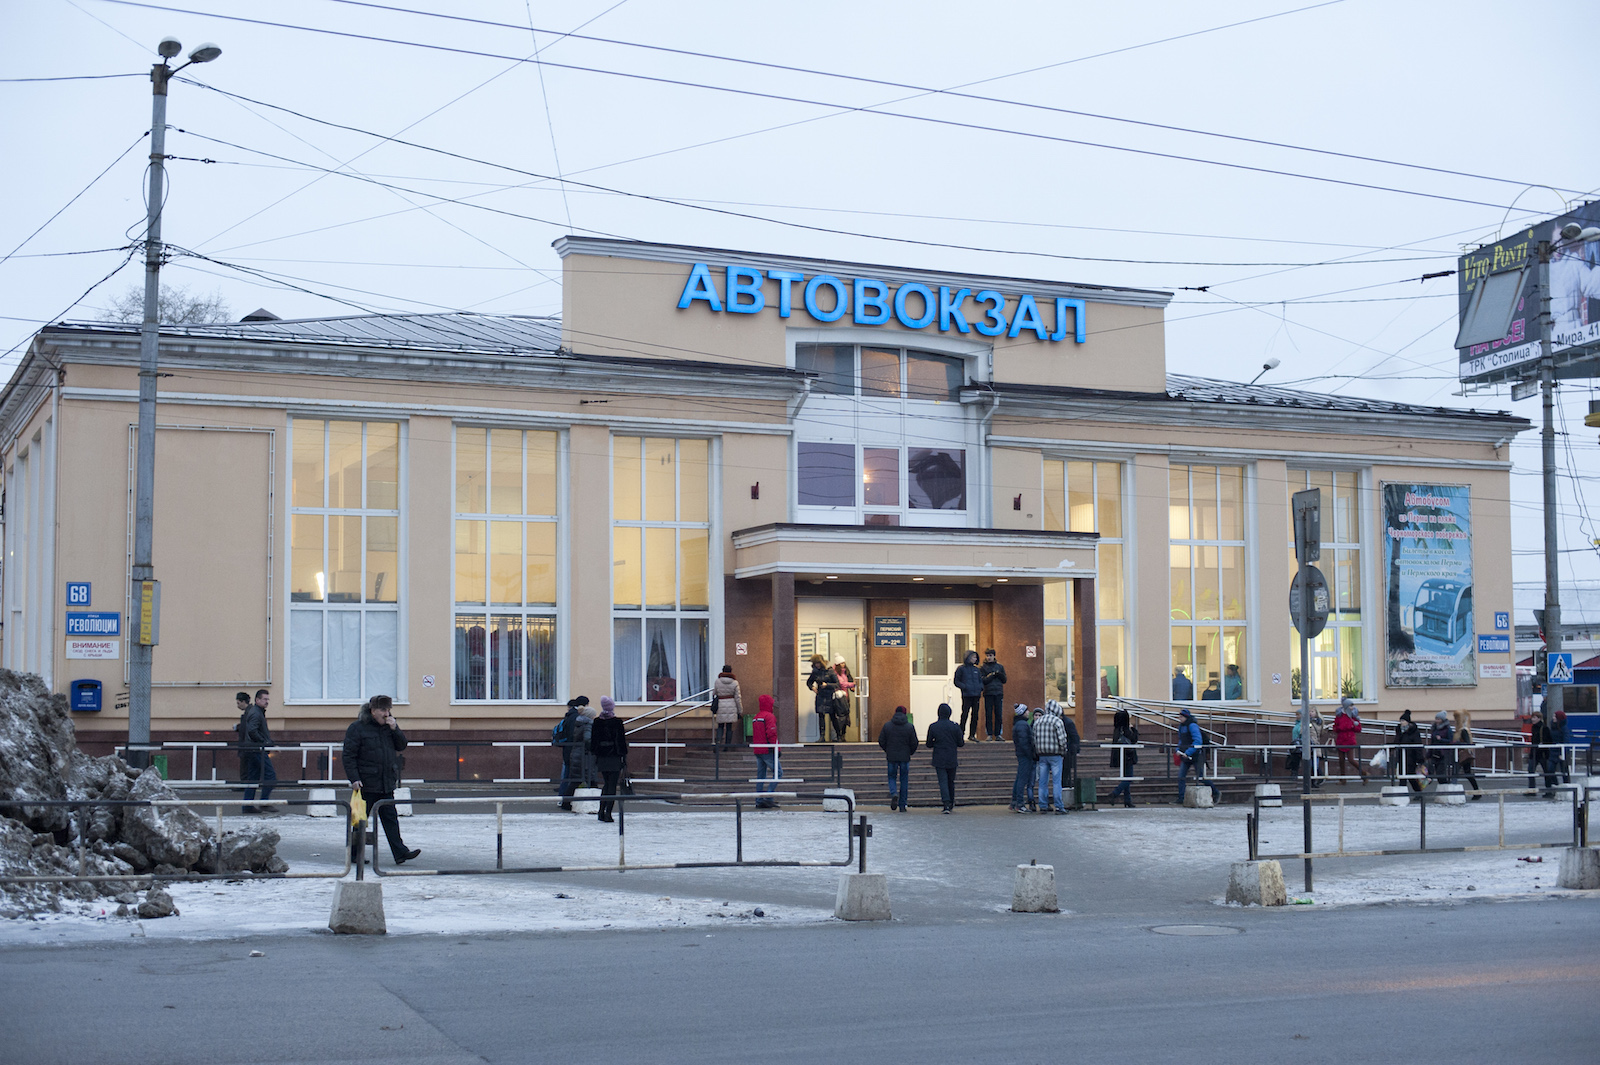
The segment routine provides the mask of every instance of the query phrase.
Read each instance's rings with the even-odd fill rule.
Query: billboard
[[[1550,220],[1544,221],[1462,256],[1458,262],[1459,331],[1456,339],[1460,381],[1470,383],[1512,380],[1532,373],[1541,355],[1539,313],[1543,295],[1538,276],[1538,250],[1540,242],[1551,242],[1550,283],[1551,347],[1560,377],[1591,376],[1600,358],[1600,242],[1563,239],[1560,231],[1571,222],[1582,228],[1600,226],[1600,200]]]
[[[1473,686],[1477,680],[1471,539],[1470,491],[1467,486],[1423,485],[1385,482],[1382,486],[1386,579],[1386,687],[1401,688]]]

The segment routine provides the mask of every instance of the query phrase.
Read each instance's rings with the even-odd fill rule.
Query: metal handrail
[[[696,710],[711,706],[708,696],[713,689],[709,688],[652,709],[644,714],[628,720],[631,725],[647,717],[662,712],[680,704],[689,703],[683,709],[653,721],[649,721],[625,730],[625,735],[630,735],[648,728],[660,726]]]

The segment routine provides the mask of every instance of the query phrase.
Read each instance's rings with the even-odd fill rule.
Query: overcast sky
[[[1249,381],[1269,356],[1283,360],[1262,382],[1439,405],[1509,409],[1538,423],[1539,403],[1498,392],[1455,397],[1456,278],[1418,279],[1454,267],[1462,249],[1600,196],[1600,146],[1588,130],[1585,53],[1600,36],[1600,5],[1584,0],[1407,0],[1066,3],[835,2],[775,5],[691,0],[397,0],[389,5],[332,0],[116,2],[109,0],[31,0],[0,5],[0,122],[8,147],[0,231],[0,269],[0,374],[9,375],[27,338],[45,321],[88,318],[143,281],[137,261],[82,296],[123,260],[144,226],[142,178],[151,103],[146,73],[162,36],[223,47],[218,61],[183,72],[170,92],[165,238],[178,252],[163,280],[224,298],[236,317],[261,305],[286,318],[382,311],[560,312],[559,263],[549,244],[567,232],[1175,291],[1166,334],[1170,371]],[[1581,425],[1594,389],[1587,381],[1562,389],[1562,578],[1593,587],[1600,576],[1600,432]],[[1516,579],[1542,581],[1538,435],[1528,431],[1512,447]],[[36,83],[8,79],[132,75]]]

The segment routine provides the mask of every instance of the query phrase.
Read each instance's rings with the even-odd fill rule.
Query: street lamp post
[[[164,172],[167,89],[171,78],[189,64],[210,62],[222,52],[215,44],[204,43],[189,54],[188,62],[174,69],[166,62],[181,52],[183,46],[176,38],[166,37],[157,46],[162,60],[152,66],[151,76],[153,97],[145,249],[145,285],[140,354],[134,545],[132,573],[133,613],[129,620],[131,633],[128,742],[130,763],[141,768],[148,763],[147,752],[130,748],[150,744],[152,652],[158,637],[159,593],[152,562],[157,380],[159,357],[159,275],[164,251],[161,239],[161,222],[164,194]]]

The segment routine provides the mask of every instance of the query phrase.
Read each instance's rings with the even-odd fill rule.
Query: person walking
[[[602,799],[599,805],[598,819],[602,822],[613,822],[614,797],[617,793],[618,782],[625,765],[628,745],[624,723],[614,713],[614,700],[608,696],[602,696],[600,714],[592,724],[588,748],[594,757],[603,781]]]
[[[408,745],[408,739],[393,716],[391,696],[376,695],[363,706],[354,722],[348,727],[343,740],[342,762],[353,791],[358,791],[369,808],[382,801],[392,799],[399,785],[402,762],[400,754]],[[420,856],[420,849],[409,849],[403,841],[397,812],[392,801],[379,808],[378,816],[396,864],[403,864]],[[358,836],[352,840],[353,859],[358,862],[363,859],[357,851],[361,842]]]
[[[712,687],[712,703],[715,725],[714,745],[725,751],[731,750],[737,741],[737,730],[742,710],[741,689],[730,665],[724,665]]]
[[[836,655],[832,667],[836,684],[831,715],[835,738],[844,741],[851,720],[852,694],[856,686],[854,679],[842,655]]]
[[[1368,775],[1361,759],[1358,738],[1362,731],[1362,725],[1351,698],[1346,696],[1341,699],[1334,721],[1333,728],[1338,760],[1338,773],[1341,778],[1347,777],[1347,762],[1352,762],[1363,783],[1368,783]],[[1341,787],[1347,780],[1340,779]]]
[[[1012,740],[1017,761],[1017,767],[1010,808],[1013,812],[1024,813],[1031,809],[1037,810],[1037,757],[1033,742],[1031,724],[1028,718],[1028,707],[1023,703],[1017,703],[1013,709]]]
[[[757,764],[756,793],[761,794],[774,791],[776,787],[775,781],[781,776],[781,767],[778,758],[778,729],[774,710],[775,704],[773,696],[761,693],[758,697],[758,710],[752,720],[751,749]],[[769,809],[778,806],[774,800],[757,798],[756,808]],[[765,783],[770,779],[774,783]]]
[[[1138,750],[1119,750],[1114,746],[1110,758],[1110,764],[1122,778],[1112,792],[1109,801],[1114,804],[1118,795],[1122,795],[1124,807],[1132,809],[1131,792],[1132,780],[1128,771],[1138,764]],[[1139,732],[1125,709],[1118,709],[1114,715],[1112,745],[1134,745],[1139,744]]]
[[[1033,743],[1037,759],[1037,795],[1040,814],[1050,813],[1053,798],[1056,814],[1067,813],[1062,798],[1062,777],[1063,757],[1067,744],[1066,732],[1062,719],[1048,708],[1056,702],[1050,699],[1045,708],[1036,708],[1032,715],[1031,726]]]
[[[957,748],[964,746],[963,728],[951,720],[953,712],[948,703],[940,703],[937,709],[937,720],[929,726],[926,741],[932,755],[932,764],[937,777],[944,815],[951,814],[955,803],[955,792],[958,764]]]
[[[1047,700],[1045,710],[1056,717],[1061,723],[1065,739],[1062,752],[1062,786],[1070,790],[1075,789],[1077,780],[1076,767],[1077,757],[1081,749],[1081,739],[1075,722],[1058,700]]]
[[[987,739],[994,741],[1004,741],[1003,705],[1004,687],[1007,682],[1006,669],[997,661],[995,649],[989,648],[985,650],[984,661],[979,670],[983,685],[982,689]]]
[[[1204,784],[1210,788],[1214,803],[1220,798],[1220,791],[1216,784],[1205,778],[1204,755],[1205,740],[1201,729],[1190,710],[1184,708],[1180,713],[1180,722],[1177,745],[1181,763],[1178,787],[1178,801],[1181,805],[1186,793],[1187,779],[1191,770],[1195,771],[1196,784]]]
[[[1425,786],[1425,780],[1417,779],[1419,766],[1423,755],[1423,742],[1420,730],[1412,720],[1410,708],[1403,710],[1397,723],[1395,742],[1399,755],[1399,771],[1413,791],[1420,792]]]
[[[966,734],[969,729],[969,712],[970,716],[970,738],[977,740],[979,705],[984,686],[977,651],[969,650],[964,657],[963,663],[954,671],[953,682],[960,694],[961,704],[960,729]]]
[[[910,759],[918,749],[919,743],[915,728],[909,723],[907,707],[897,706],[891,718],[882,726],[877,742],[886,756],[890,811],[905,812],[908,800],[909,770]]]
[[[236,703],[242,699],[250,701],[238,704],[244,709],[236,729],[239,733],[242,780],[247,784],[260,783],[260,800],[268,800],[278,777],[268,755],[273,741],[266,719],[266,710],[270,703],[270,694],[267,689],[259,689],[251,701],[244,691],[236,694]],[[247,786],[243,794],[246,805],[241,807],[241,812],[273,814],[277,812],[275,808],[250,805],[257,798],[257,788]]]
[[[1476,801],[1483,798],[1479,782],[1475,775],[1475,750],[1470,728],[1470,714],[1464,710],[1456,710],[1454,714],[1455,724],[1455,742],[1457,750],[1456,773],[1466,778],[1472,789],[1471,800]]]
[[[829,666],[821,654],[813,654],[810,659],[811,671],[806,681],[806,687],[814,693],[814,712],[817,716],[818,738],[819,742],[827,742],[829,725],[832,718],[834,707],[834,694],[838,689],[837,676]]]
[[[1547,765],[1550,771],[1559,775],[1561,783],[1570,785],[1571,781],[1567,763],[1567,715],[1565,710],[1559,710],[1554,713],[1549,731],[1549,746],[1547,750]]]
[[[571,798],[575,790],[583,780],[587,745],[590,732],[590,720],[583,712],[590,702],[586,696],[578,696],[567,702],[567,710],[561,726],[563,764],[558,809],[567,812],[573,812]]]
[[[1437,784],[1449,783],[1455,763],[1454,732],[1447,711],[1441,710],[1436,713],[1430,731],[1427,758],[1429,766],[1429,774]]]

